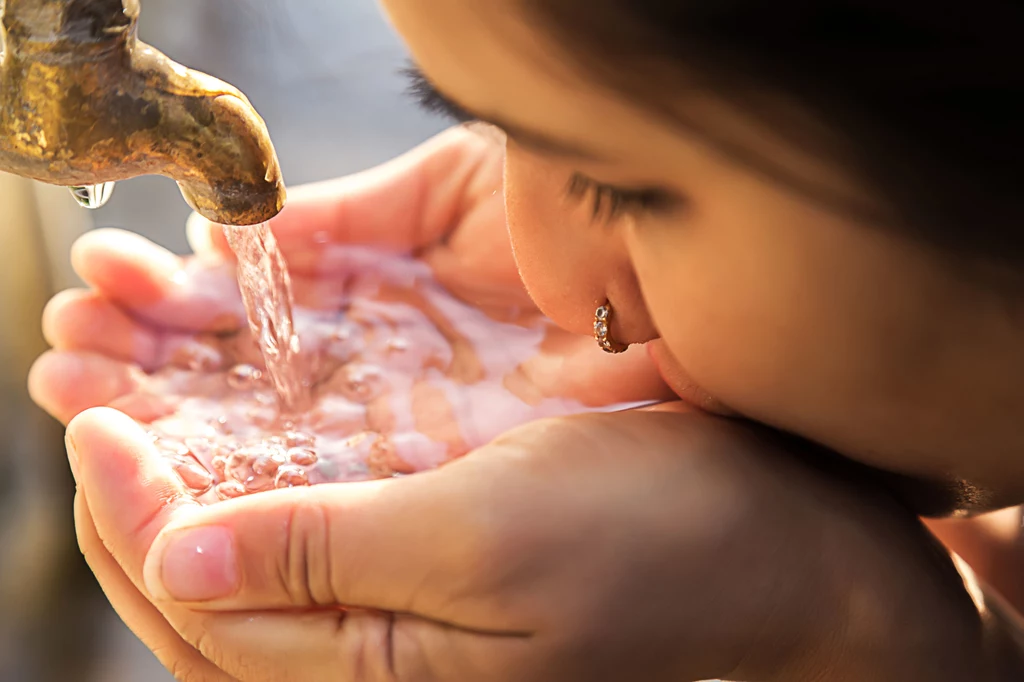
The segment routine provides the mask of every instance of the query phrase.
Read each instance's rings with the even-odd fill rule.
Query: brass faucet
[[[158,51],[136,39],[139,0],[0,0],[4,50],[0,72],[0,170],[56,185],[89,186],[153,173],[176,179],[186,201],[200,214],[217,223],[249,226],[270,219],[284,207],[285,191],[276,154],[264,123],[243,94],[226,83],[173,62]]]

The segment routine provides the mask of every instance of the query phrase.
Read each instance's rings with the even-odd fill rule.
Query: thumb
[[[327,679],[370,681],[460,682],[468,679],[490,682],[521,679],[533,629],[525,606],[496,593],[508,579],[500,567],[512,565],[502,530],[484,505],[500,468],[466,459],[433,472],[379,482],[334,484],[264,493],[203,508],[166,526],[151,547],[143,569],[148,590],[156,600],[185,601],[184,608],[166,609],[170,623],[190,641],[202,638],[206,655],[240,679]],[[244,661],[247,669],[266,673],[255,677],[233,667],[231,661]]]
[[[501,630],[510,622],[526,623],[529,615],[512,607],[497,609],[490,602],[497,565],[508,552],[509,519],[516,517],[514,493],[496,494],[497,486],[515,486],[514,474],[503,473],[504,466],[476,454],[435,471],[397,479],[359,483],[342,483],[273,491],[200,509],[171,521],[153,541],[144,565],[145,585],[156,599],[184,602],[197,611],[237,611],[352,607],[412,614],[475,630]],[[510,503],[496,502],[502,496]]]
[[[369,245],[405,253],[421,248],[441,239],[454,226],[463,210],[474,180],[487,163],[500,167],[501,149],[479,135],[458,126],[444,132],[398,158],[375,168],[349,176],[290,189],[288,205],[270,222],[275,236],[291,267],[301,274],[317,274],[303,271],[305,262],[301,254],[314,254],[328,244],[356,244]],[[232,258],[221,227],[194,213],[186,225],[189,242],[196,253]]]

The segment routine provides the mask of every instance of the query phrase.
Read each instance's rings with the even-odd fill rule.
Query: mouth
[[[709,393],[693,380],[667,348],[663,340],[659,338],[645,344],[649,355],[663,380],[668,386],[683,402],[708,413],[724,417],[733,418],[741,416]]]

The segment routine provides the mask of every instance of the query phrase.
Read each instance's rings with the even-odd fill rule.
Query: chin
[[[709,393],[693,380],[679,362],[671,353],[661,339],[657,339],[645,345],[649,354],[663,380],[674,393],[684,402],[702,411],[719,416],[733,418],[740,415]]]

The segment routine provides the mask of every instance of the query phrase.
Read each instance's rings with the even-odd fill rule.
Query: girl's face
[[[934,252],[881,227],[861,223],[817,205],[778,182],[717,153],[693,134],[575,70],[560,44],[527,22],[513,0],[385,0],[386,7],[424,74],[446,98],[483,120],[494,122],[507,133],[506,194],[508,226],[523,279],[537,304],[559,325],[591,334],[595,308],[607,298],[616,312],[615,336],[621,341],[647,344],[668,382],[683,397],[714,410],[728,410],[811,439],[875,466],[944,480],[957,479],[1016,497],[1024,488],[1024,436],[1015,419],[1023,413],[1024,339],[1009,298],[974,283]],[[665,100],[720,134],[777,163],[790,174],[852,201],[871,200],[838,167],[788,145],[761,125],[703,92],[665,93]]]

